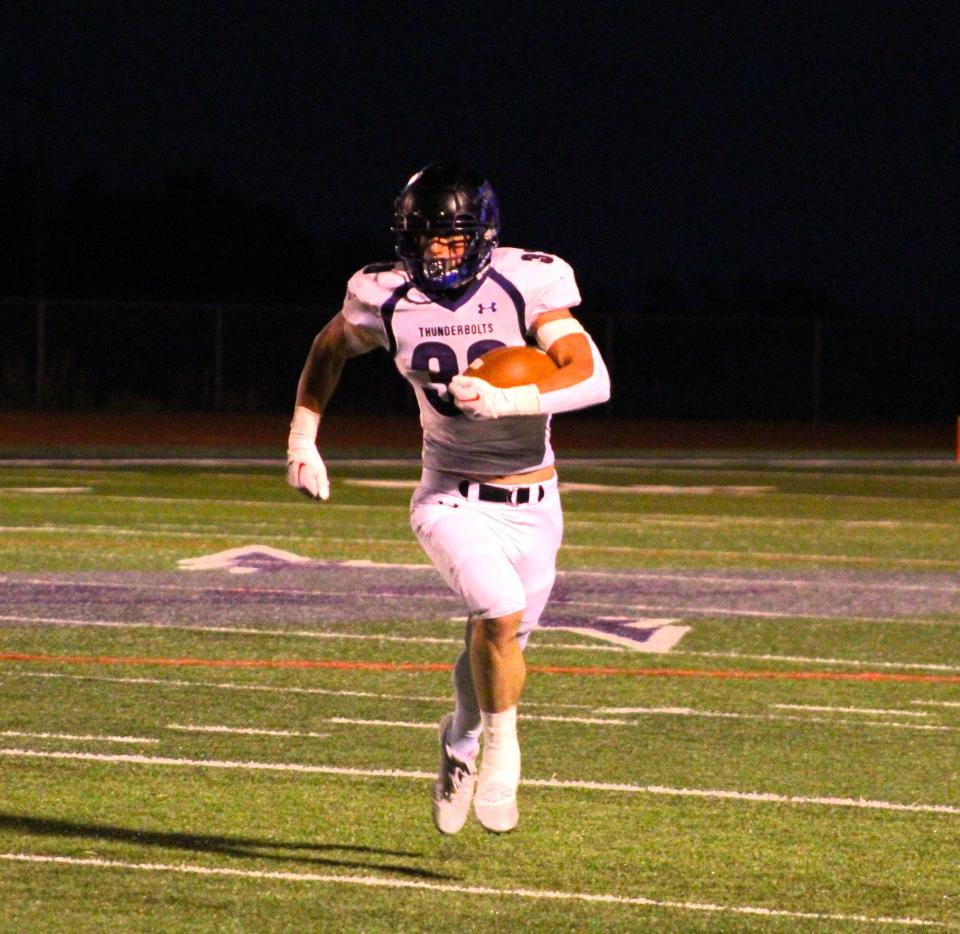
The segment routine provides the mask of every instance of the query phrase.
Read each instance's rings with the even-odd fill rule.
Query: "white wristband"
[[[474,418],[497,418],[520,415],[535,415],[540,413],[540,393],[535,383],[506,388],[499,388],[478,377],[456,375],[450,380],[449,389],[457,406],[468,416]]]
[[[499,413],[501,415],[538,415],[541,411],[541,394],[536,384],[526,384],[520,386],[512,387],[501,391],[506,402],[508,409]]]
[[[290,442],[292,447],[294,441],[302,443],[315,444],[321,418],[320,414],[305,406],[296,405],[290,428]]]

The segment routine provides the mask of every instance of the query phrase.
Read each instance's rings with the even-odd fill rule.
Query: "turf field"
[[[506,836],[487,835],[474,820],[455,838],[440,838],[429,817],[438,718],[449,708],[450,668],[461,641],[461,609],[427,565],[408,528],[406,506],[417,470],[414,462],[332,461],[333,499],[314,505],[286,487],[280,462],[137,463],[4,461],[0,478],[0,932],[683,932],[862,932],[960,928],[960,468],[948,459],[856,458],[817,460],[754,457],[647,459],[564,463],[566,530],[555,596],[527,652],[529,674],[519,723],[524,756],[520,828]]]

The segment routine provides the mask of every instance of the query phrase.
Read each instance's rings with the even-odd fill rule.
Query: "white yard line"
[[[172,723],[166,725],[165,729],[173,731],[213,734],[246,735],[299,738],[327,738],[332,734],[315,732],[244,727],[233,727],[218,725],[178,724]]]
[[[82,628],[169,630],[180,632],[205,632],[209,633],[357,641],[380,641],[411,644],[462,645],[462,638],[401,636],[291,629],[263,629],[259,628],[97,620],[82,620],[59,617],[37,617],[6,614],[0,616],[0,622],[13,622],[30,624]],[[690,651],[671,649],[671,655],[678,656],[736,659],[755,661],[770,661],[856,667],[868,667],[895,670],[915,670],[948,673],[960,672],[960,666],[926,663],[896,662],[762,654],[756,655],[733,652]],[[526,652],[532,654],[553,650],[628,654],[635,650],[612,645],[598,645],[586,643],[550,642],[550,627],[535,631],[536,638],[529,643]]]
[[[263,507],[272,511],[279,509],[289,509],[302,514],[304,505],[298,499],[294,501],[285,501],[226,499],[214,497],[168,497],[110,494],[100,494],[96,499],[108,501],[169,504],[200,504],[208,507],[225,506],[251,508]],[[324,503],[323,511],[338,511],[369,512],[372,507],[367,504],[358,504],[332,503]],[[398,505],[378,504],[376,508],[378,512],[393,511],[400,513],[409,513],[408,505]]]
[[[178,526],[176,531],[162,528],[140,528],[134,529],[110,526],[74,525],[59,525],[45,524],[28,526],[0,526],[0,534],[50,533],[86,536],[150,537],[195,538],[236,540],[237,532],[182,531],[182,526]],[[371,544],[397,546],[405,545],[416,546],[416,542],[409,539],[395,539],[353,538],[324,536],[324,542],[343,544]],[[302,542],[304,535],[257,534],[262,540]]]
[[[424,644],[463,645],[463,638],[413,637],[357,633],[291,629],[268,629],[228,626],[211,626],[188,624],[174,624],[143,622],[127,622],[100,620],[82,620],[52,617],[28,617],[0,615],[0,621],[19,622],[34,624],[81,628],[87,628],[169,630],[181,632],[200,632],[221,634],[252,635],[275,637],[281,636],[299,638],[365,641],[379,641]]]
[[[776,709],[783,709],[805,711],[822,712],[859,713],[870,715],[884,715],[914,717],[925,717],[929,715],[925,712],[911,711],[899,709],[884,709],[836,706],[803,705],[797,704],[777,703],[770,706]]]
[[[725,905],[706,902],[681,901],[600,893],[477,886],[368,875],[349,875],[239,869],[230,867],[210,867],[186,864],[145,863],[111,860],[92,857],[69,857],[50,854],[0,853],[0,858],[5,861],[157,873],[164,873],[290,882],[356,886],[400,890],[426,891],[443,895],[448,894],[482,897],[575,902],[644,907],[648,908],[791,919],[908,927],[947,928],[947,923],[918,918],[877,916],[803,911],[742,905]]]
[[[610,495],[620,494],[643,495],[738,496],[760,495],[777,492],[777,487],[772,485],[756,486],[710,485],[642,484],[618,485],[578,482],[560,481],[559,488],[562,493],[575,493],[580,492]]]
[[[0,486],[0,495],[7,494],[38,494],[42,495],[59,494],[75,494],[92,492],[93,488],[88,486],[75,486],[71,487],[65,486],[19,487],[12,487]]]
[[[693,617],[718,616],[727,618],[823,620],[852,623],[885,624],[897,623],[931,626],[955,626],[958,622],[950,620],[903,617],[843,616],[813,614],[808,612],[756,610],[742,607],[705,606],[694,604],[658,604],[613,602],[593,600],[569,600],[562,605],[568,609],[607,610],[648,616],[653,613],[660,623],[666,615],[676,620]],[[305,590],[290,588],[182,587],[158,584],[150,585],[150,589],[189,593],[197,592],[292,595],[331,598],[355,598],[359,594],[353,590]],[[69,618],[47,617],[25,617],[9,614],[0,616],[0,621],[55,622],[61,620],[63,625],[102,624],[112,621],[93,620],[87,621]],[[455,599],[452,595],[424,593],[417,596],[416,601],[450,603]],[[144,589],[144,585],[110,584],[99,585],[82,583],[75,586],[100,587],[115,589]],[[410,599],[410,593],[392,593],[387,591],[376,594],[380,600]],[[49,585],[46,581],[24,581],[17,583]],[[55,587],[74,587],[71,582],[51,584]],[[0,575],[0,584],[7,582]]]
[[[17,672],[15,676],[30,678],[62,679],[123,684],[216,689],[223,690],[250,691],[365,698],[394,701],[424,702],[448,705],[452,703],[452,696],[427,696],[318,688],[288,687],[230,682],[214,682],[195,680],[73,675],[57,672],[24,672]],[[553,709],[569,709],[592,710],[594,705],[528,701],[524,700],[524,707],[549,707]]]
[[[907,519],[877,519],[873,520],[747,516],[723,516],[669,515],[654,513],[617,526],[621,529],[642,528],[652,525],[670,525],[696,527],[713,527],[729,525],[818,526],[839,526],[845,528],[890,528],[903,529],[926,528],[953,528],[952,523]],[[99,493],[96,499],[105,501],[127,503],[196,504],[208,507],[225,506],[240,506],[244,508],[284,509],[302,511],[303,507],[299,502],[278,500],[225,499],[196,496],[137,496],[112,493]],[[323,512],[368,512],[372,507],[368,505],[345,503],[325,503]],[[566,523],[570,528],[610,527],[607,519],[574,519]],[[377,513],[389,512],[408,513],[410,508],[406,505],[377,504]],[[0,493],[20,492],[16,487],[0,487]],[[94,487],[56,488],[59,493],[65,489],[91,491]],[[577,515],[576,510],[571,510],[572,515]],[[264,523],[250,523],[257,526]]]
[[[826,562],[873,567],[885,566],[948,569],[960,568],[960,561],[945,559],[878,557],[862,555],[781,552],[735,551],[707,549],[657,548],[631,546],[595,545],[581,545],[568,543],[563,546],[566,551],[585,551],[615,554],[666,555],[681,557],[701,557],[707,555],[731,560],[756,559],[775,561],[788,560],[819,563]],[[106,526],[62,525],[33,525],[29,526],[0,526],[0,534],[49,533],[86,536],[197,538],[235,540],[236,532],[210,532],[168,531],[145,528],[134,529]],[[406,539],[363,538],[364,545],[415,546],[414,542]],[[271,541],[303,541],[303,535],[261,534],[258,538]],[[360,544],[362,540],[355,538],[326,536],[324,542],[338,544]]]
[[[875,529],[955,529],[955,523],[924,520],[849,520],[833,518],[807,518],[718,515],[714,516],[650,514],[625,522],[617,521],[617,530],[644,529],[652,526],[706,528],[755,526],[828,528],[835,527],[854,529],[858,528]],[[565,527],[578,528],[609,528],[610,519],[601,517],[594,519],[579,518],[565,521]]]
[[[597,601],[582,600],[563,605],[599,609],[617,609],[637,613],[658,613],[675,617],[688,616],[705,616],[738,617],[775,620],[784,619],[826,620],[838,622],[867,623],[901,623],[931,625],[956,625],[956,621],[915,619],[911,617],[896,617],[844,616],[812,614],[801,611],[782,611],[756,610],[743,607],[715,606],[706,606],[695,604],[651,604],[618,602],[612,603]]]
[[[30,732],[10,730],[0,731],[0,737],[38,738],[74,741],[92,741],[128,744],[158,744],[160,739],[147,737],[100,735],[80,735],[46,732]]]
[[[960,672],[960,666],[932,663],[894,662],[840,658],[800,656],[792,656],[776,654],[755,654],[730,652],[674,650],[671,654],[677,656],[732,659],[738,659],[752,661],[768,661],[836,666],[866,667],[898,670],[901,669],[948,673]]]
[[[526,786],[554,789],[600,791],[629,794],[642,794],[792,805],[808,805],[897,812],[960,815],[960,806],[940,804],[906,803],[856,798],[790,795],[717,789],[674,788],[665,786],[592,781],[525,778],[520,783]],[[97,762],[112,765],[131,765],[156,767],[204,768],[247,771],[274,771],[341,776],[355,778],[391,778],[420,781],[435,780],[435,772],[394,769],[368,769],[293,763],[178,758],[157,756],[33,750],[13,747],[0,747],[0,756],[15,758]]]
[[[614,570],[605,571],[594,570],[590,571],[560,571],[559,576],[583,576],[600,579],[607,578],[635,581],[661,582],[665,581],[703,583],[740,586],[760,586],[769,585],[818,590],[850,587],[850,581],[823,579],[819,576],[805,577],[790,577],[786,576],[772,577],[759,575],[751,576],[740,573],[703,575],[695,572],[684,574],[666,571],[662,572]],[[955,593],[960,592],[960,583],[938,584],[870,581],[871,590],[902,592],[938,592]],[[379,564],[375,566],[388,568],[389,564]]]
[[[524,701],[523,708],[575,709],[589,711],[604,715],[626,715],[698,717],[716,719],[732,719],[863,726],[898,729],[911,729],[922,732],[958,732],[960,728],[935,724],[898,723],[890,721],[872,721],[701,710],[687,707],[599,707],[588,705]],[[50,672],[21,672],[21,677],[75,680],[106,683],[229,690],[367,698],[377,700],[434,703],[449,706],[452,698],[441,696],[424,696],[315,688],[285,687],[262,685],[168,679],[76,675]],[[520,718],[531,721],[557,722],[587,725],[637,725],[637,721],[605,716],[584,717],[555,714],[523,714]],[[412,722],[333,717],[321,721],[335,724],[423,729],[436,729],[436,722]],[[831,712],[850,712],[925,717],[926,712],[872,710],[863,708],[836,708],[781,704],[772,704],[776,708]],[[252,728],[239,728],[219,726],[206,727],[211,732],[257,732]],[[940,702],[942,706],[960,707],[960,703]],[[918,704],[938,702],[911,701]]]
[[[715,468],[724,472],[757,474],[757,468],[795,468],[799,470],[842,467],[875,469],[897,467],[950,469],[955,461],[951,455],[903,456],[897,451],[879,452],[868,457],[852,454],[848,456],[812,455],[807,452],[784,453],[766,452],[744,452],[732,455],[704,451],[681,455],[652,452],[619,457],[583,457],[571,456],[563,459],[571,466],[602,467],[614,471],[672,467],[680,471],[703,472],[704,468]],[[863,473],[834,475],[863,480]],[[774,476],[782,476],[782,471],[774,471]],[[946,478],[935,473],[933,479]]]
[[[204,632],[208,633],[319,639],[406,643],[411,644],[463,646],[463,638],[415,636],[398,636],[387,634],[372,634],[294,629],[274,629],[228,626],[209,626],[194,624],[177,624],[99,620],[85,620],[57,617],[33,617],[14,615],[0,615],[0,622],[18,622],[40,625],[85,628],[169,630],[181,632]],[[544,649],[580,650],[591,652],[622,652],[625,650],[612,646],[600,646],[588,644],[542,643],[535,648]]]
[[[257,735],[289,737],[326,738],[332,734],[326,733],[265,729],[219,725],[183,724],[170,723],[164,728],[171,731],[220,734]],[[436,722],[420,723],[369,719],[365,721],[339,717],[327,717],[325,718],[315,718],[320,722],[339,725],[356,725],[361,724],[366,726],[437,730]]]
[[[960,727],[931,724],[902,723],[891,721],[848,720],[836,718],[731,712],[672,707],[623,707],[619,708],[599,708],[598,712],[604,714],[631,714],[645,716],[673,716],[680,717],[807,724],[885,728],[926,732],[960,732]],[[634,719],[624,719],[605,717],[584,717],[542,714],[520,714],[520,720],[605,726],[639,726],[641,721]],[[322,722],[360,726],[371,726],[416,729],[437,729],[433,722],[407,722],[357,718],[334,717],[326,718]]]
[[[713,557],[728,560],[757,559],[773,561],[794,561],[814,563],[834,562],[840,564],[869,567],[881,567],[888,566],[908,568],[927,568],[941,570],[960,568],[960,562],[952,559],[877,557],[866,555],[850,555],[843,553],[832,554],[804,552],[738,551],[734,550],[642,547],[636,546],[584,545],[564,543],[564,551],[597,551],[605,553],[687,557]]]
[[[0,621],[64,627],[130,630],[140,629],[279,637],[337,640],[459,646],[463,643],[461,638],[402,636],[292,629],[264,629],[260,628],[98,620],[82,620],[59,617],[34,617],[7,614],[0,616]],[[794,656],[671,650],[671,655],[831,665],[835,666],[870,667],[898,670],[904,669],[948,673],[960,671],[960,666],[922,663],[872,661]],[[600,645],[585,643],[550,642],[551,627],[534,631],[537,637],[529,643],[526,652],[532,654],[553,650],[627,654],[636,650],[613,645]],[[590,630],[576,630],[591,635]]]
[[[361,720],[343,717],[324,718],[323,722],[341,725],[361,725],[365,726],[428,730],[437,731],[437,722],[420,722],[396,721],[377,719],[371,719]]]
[[[935,724],[900,723],[893,721],[875,721],[842,719],[838,718],[761,714],[704,710],[681,707],[611,707],[597,709],[601,713],[624,715],[630,714],[653,715],[763,721],[773,721],[824,725],[859,726],[912,730],[924,732],[960,732],[960,728]],[[796,705],[773,704],[772,707],[817,711],[848,710],[859,712],[871,712],[852,708],[805,707]],[[595,723],[636,725],[637,721],[623,720],[596,720]],[[876,714],[899,713],[904,716],[918,716],[916,712],[871,711]],[[541,716],[530,719],[559,720],[566,718]]]
[[[147,584],[109,581],[53,580],[42,578],[12,579],[0,573],[0,584],[7,583],[17,586],[24,585],[57,588],[85,588],[89,589],[171,591],[178,593],[236,593],[256,595],[279,595],[329,597],[357,596],[357,590],[338,590],[303,588],[289,588],[258,586],[240,586],[233,581],[219,585],[200,584],[191,582],[191,578],[187,576],[180,578],[182,583],[164,583],[152,581]],[[425,593],[417,596],[417,601],[442,599],[448,602],[455,599],[452,593],[435,594]],[[390,564],[389,568],[402,569],[420,569],[434,573],[431,565],[410,565]],[[376,597],[395,598],[409,597],[409,593],[399,594],[378,591]],[[342,562],[342,566],[383,567],[366,563]]]
[[[203,688],[221,690],[247,691],[368,698],[382,700],[395,700],[449,704],[452,697],[436,696],[425,696],[330,689],[264,685],[260,684],[245,684],[234,682],[214,682],[197,680],[130,677],[89,676],[51,672],[32,672],[17,672],[20,677],[28,678],[59,679],[92,682],[169,687]]]

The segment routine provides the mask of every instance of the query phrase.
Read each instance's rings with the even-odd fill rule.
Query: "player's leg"
[[[488,712],[500,712],[517,704],[524,685],[526,673],[521,641],[517,634],[526,612],[493,619],[469,619],[466,629],[466,646],[456,661],[453,672],[455,711],[446,733],[447,743],[458,758],[473,761],[479,752],[481,729],[481,709]]]
[[[452,589],[462,597],[471,615],[467,630],[467,648],[455,664],[456,713],[441,722],[441,771],[433,793],[435,823],[444,833],[456,832],[462,825],[464,800],[469,811],[470,777],[476,774],[475,760],[481,728],[484,736],[484,762],[488,760],[486,748],[515,747],[515,704],[523,685],[524,665],[516,635],[524,607],[523,586],[506,553],[512,545],[499,536],[496,520],[485,510],[467,506],[459,496],[425,495],[420,502],[415,494],[411,524],[425,552]],[[499,721],[512,719],[513,742],[506,738]],[[495,753],[488,758],[492,764],[498,757]],[[491,730],[496,736],[491,745]],[[504,716],[505,708],[514,710]]]
[[[472,675],[469,648],[471,636],[471,627],[468,622],[465,637],[465,647],[456,660],[453,671],[453,682],[455,702],[455,708],[446,733],[446,740],[453,754],[462,760],[472,763],[476,760],[480,747],[481,725],[480,708]]]
[[[434,795],[434,820],[441,832],[454,833],[461,829],[466,819],[475,787],[480,790],[473,802],[478,818],[486,828],[500,832],[512,829],[518,821],[516,793],[520,772],[520,752],[516,726],[516,707],[525,677],[525,666],[516,634],[522,614],[518,613],[495,619],[470,619],[467,628],[468,646],[454,665],[455,711],[441,721],[441,768]],[[478,783],[476,763],[482,732],[484,738],[482,763]]]
[[[503,616],[473,620],[471,628],[470,660],[480,711],[483,739],[483,753],[473,805],[477,818],[486,829],[496,832],[506,832],[513,829],[518,822],[517,790],[521,771],[521,757],[517,728],[517,706],[523,687],[526,673],[524,660],[517,634],[522,616],[522,610]]]
[[[556,555],[562,536],[562,516],[554,483],[540,505],[513,515],[514,544],[521,547],[511,549],[511,567],[524,592],[525,607],[522,611],[502,617],[475,621],[472,629],[471,648],[472,669],[480,706],[483,732],[483,755],[473,807],[480,822],[488,829],[500,832],[511,830],[518,823],[517,791],[521,768],[521,758],[517,727],[517,707],[524,684],[526,671],[523,653],[529,635],[538,622],[554,584]]]
[[[469,653],[471,670],[477,698],[481,710],[490,713],[501,712],[517,705],[525,682],[526,670],[522,650],[517,637],[523,613],[519,611],[502,616],[471,620]]]

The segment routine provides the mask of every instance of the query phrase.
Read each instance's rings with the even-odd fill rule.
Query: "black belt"
[[[536,501],[544,499],[545,491],[543,485],[504,488],[481,483],[477,483],[477,498],[484,501],[520,505],[530,503],[532,491],[537,490]],[[464,480],[458,484],[458,489],[462,496],[467,497],[470,485],[470,481]]]

